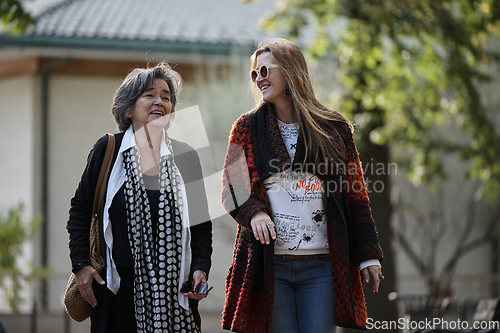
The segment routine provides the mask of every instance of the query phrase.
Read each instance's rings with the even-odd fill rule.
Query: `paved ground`
[[[12,315],[0,314],[0,321],[3,325],[6,333],[89,333],[89,320],[79,323],[69,320],[65,313],[61,313],[59,314],[52,314],[40,315],[36,320],[36,330],[31,330],[31,322],[32,318],[28,315]],[[200,314],[202,315],[202,333],[229,333],[229,331],[222,330],[220,321],[221,317],[220,313],[210,312],[205,312]],[[344,333],[353,332],[350,330],[343,330],[339,328],[336,333]]]
[[[202,333],[220,333],[224,332],[228,333],[230,331],[223,330],[221,326],[221,314],[219,313],[203,313],[201,314],[202,318]]]
[[[28,315],[10,315],[0,314],[0,321],[4,327],[6,333],[88,333],[90,324],[89,320],[79,323],[70,320],[65,314],[61,313],[62,314],[53,314],[39,315],[36,319],[36,330],[32,330],[32,318]],[[227,333],[228,331],[221,330],[220,313],[211,313],[202,313],[202,333]]]

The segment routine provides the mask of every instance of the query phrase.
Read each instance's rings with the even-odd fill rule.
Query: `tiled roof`
[[[39,38],[50,41],[70,39],[77,40],[84,40],[147,42],[164,42],[214,44],[252,45],[272,35],[258,26],[258,19],[275,8],[275,0],[266,0],[249,3],[244,3],[239,0],[52,0],[37,0],[33,2],[27,2],[27,6],[37,19],[37,25],[29,29],[23,37],[32,40]]]

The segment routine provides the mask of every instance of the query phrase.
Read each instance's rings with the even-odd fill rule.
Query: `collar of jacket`
[[[291,166],[293,170],[298,170],[302,169],[312,174],[316,174],[314,164],[309,159],[305,159],[305,145],[302,131],[299,132],[295,157],[293,161],[291,159],[281,135],[275,113],[270,104],[264,104],[251,115],[250,122],[251,140],[254,154],[255,164],[259,177],[262,180],[272,175],[283,171]]]

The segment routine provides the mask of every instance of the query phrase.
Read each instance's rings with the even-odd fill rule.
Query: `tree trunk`
[[[362,128],[358,136],[360,156],[363,165],[363,169],[366,170],[365,176],[370,199],[370,204],[378,233],[378,238],[384,254],[384,258],[382,262],[382,269],[385,279],[381,282],[378,293],[371,293],[372,282],[364,288],[367,302],[368,317],[376,321],[397,321],[398,317],[397,306],[395,302],[388,299],[389,293],[396,291],[396,276],[392,243],[392,230],[391,226],[392,206],[390,200],[390,174],[397,171],[393,168],[389,168],[391,162],[389,148],[386,144],[382,146],[372,144],[369,138],[370,132],[381,125],[382,121],[381,113],[376,110],[371,111],[372,121]],[[397,332],[397,330],[384,330],[384,332]]]

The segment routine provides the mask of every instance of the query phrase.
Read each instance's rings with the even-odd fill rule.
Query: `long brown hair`
[[[342,122],[348,125],[352,132],[353,128],[352,123],[338,112],[328,109],[316,99],[304,55],[298,45],[285,39],[279,38],[273,38],[260,43],[257,50],[251,56],[252,69],[256,67],[258,56],[265,52],[270,52],[285,78],[289,86],[294,107],[293,111],[298,120],[301,132],[303,136],[306,150],[305,156],[321,169],[320,165],[330,166],[331,162],[338,164],[344,163],[345,157],[345,147],[342,140],[334,140],[331,130],[337,132],[333,122]],[[256,105],[256,109],[264,104],[262,97],[256,83],[252,83],[252,92]]]

